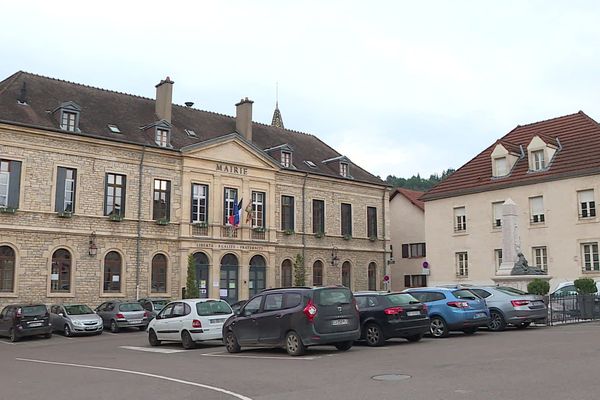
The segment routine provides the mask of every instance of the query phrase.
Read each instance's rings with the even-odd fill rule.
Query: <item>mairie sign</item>
[[[232,165],[228,164],[218,163],[216,165],[216,169],[217,171],[227,173],[241,175],[247,175],[248,173],[248,168],[240,166]]]

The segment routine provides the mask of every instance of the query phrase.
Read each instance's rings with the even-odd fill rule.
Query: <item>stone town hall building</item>
[[[0,304],[23,301],[100,303],[104,298],[180,297],[186,284],[188,257],[192,257],[201,296],[222,297],[231,302],[251,296],[264,288],[292,285],[296,256],[303,256],[307,285],[345,284],[355,290],[380,288],[384,271],[388,230],[388,192],[384,183],[312,135],[284,129],[280,112],[276,108],[272,126],[252,122],[252,101],[245,99],[237,103],[234,117],[172,104],[173,82],[168,78],[156,85],[156,100],[19,72],[0,82]]]

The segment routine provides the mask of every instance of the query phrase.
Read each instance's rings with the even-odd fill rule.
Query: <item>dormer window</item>
[[[494,159],[494,176],[496,177],[500,177],[508,175],[508,165],[506,157],[499,157]]]
[[[288,151],[281,151],[281,165],[287,168],[288,168],[292,166],[292,153]]]
[[[69,131],[74,132],[76,128],[76,120],[77,114],[73,112],[65,111],[63,111],[62,114],[61,129]]]
[[[154,135],[154,141],[156,145],[165,148],[171,148],[170,137],[172,126],[168,121],[164,120],[159,121],[154,123],[140,128],[144,131],[149,135]]]
[[[161,147],[167,147],[169,144],[169,130],[160,128],[156,128],[156,135],[155,140],[156,144],[160,146]]]
[[[529,162],[529,172],[545,171],[549,168],[557,152],[561,150],[562,146],[558,137],[552,137],[543,133],[537,133],[531,140],[527,147]]]
[[[544,151],[542,150],[537,150],[531,152],[533,160],[532,166],[532,170],[535,171],[539,171],[544,169],[545,168],[544,157]]]
[[[496,141],[496,146],[491,154],[492,168],[492,174],[493,178],[502,178],[508,176],[518,160],[524,157],[524,151],[522,146],[503,140]]]
[[[340,162],[340,175],[344,177],[348,177],[348,163],[342,162]]]
[[[59,123],[60,129],[71,132],[80,132],[79,125],[79,117],[81,109],[80,106],[73,102],[69,101],[62,104],[53,111]]]

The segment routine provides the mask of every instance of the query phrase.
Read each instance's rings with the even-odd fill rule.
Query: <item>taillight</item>
[[[514,307],[524,306],[529,304],[531,302],[528,300],[512,300],[511,303],[513,306]]]
[[[15,317],[17,318],[21,318],[22,316],[22,309],[20,308],[19,307],[16,311]]]
[[[313,322],[318,310],[317,309],[315,305],[313,304],[312,299],[309,299],[309,300],[303,311],[307,318],[310,323],[312,323]]]
[[[192,322],[192,327],[195,328],[201,328],[202,326],[201,321],[194,319]]]
[[[118,319],[125,319],[125,316],[121,313],[117,313],[115,317]]]
[[[149,314],[146,310],[144,313],[144,318],[148,318],[149,316]]]
[[[403,308],[401,307],[392,307],[384,310],[384,313],[387,315],[396,315],[401,313],[402,311],[403,313]]]
[[[448,306],[458,308],[468,308],[469,306],[470,305],[466,302],[458,301],[452,301],[447,303]]]

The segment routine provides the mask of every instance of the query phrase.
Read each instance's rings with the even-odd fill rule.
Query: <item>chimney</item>
[[[160,83],[156,85],[156,90],[155,113],[161,121],[162,119],[166,120],[170,123],[171,122],[172,106],[172,91],[174,82],[167,76],[165,80],[160,81]]]
[[[253,102],[246,97],[245,99],[241,99],[239,103],[236,104],[236,131],[244,136],[248,141],[252,141],[252,106]]]

